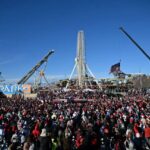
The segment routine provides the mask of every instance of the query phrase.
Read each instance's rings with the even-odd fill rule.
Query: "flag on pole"
[[[111,66],[110,73],[119,73],[120,71],[120,63],[121,62],[117,63]]]

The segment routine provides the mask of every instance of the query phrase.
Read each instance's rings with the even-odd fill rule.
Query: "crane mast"
[[[48,59],[50,55],[54,53],[53,49],[52,51],[49,51],[47,55],[44,57],[43,58],[43,59],[36,64],[23,78],[18,81],[18,84],[24,84],[35,72],[35,70],[36,72],[38,68],[40,68],[43,63],[47,62]]]
[[[124,30],[123,27],[120,27],[120,30],[133,42],[139,49],[144,55],[145,57],[149,59],[150,62],[150,56],[143,50],[144,49],[140,47],[138,43],[137,45],[137,42]]]

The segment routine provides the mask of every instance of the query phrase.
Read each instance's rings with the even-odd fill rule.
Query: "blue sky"
[[[119,31],[119,27],[123,26],[126,30],[145,50],[150,55],[150,0],[1,0],[0,3],[0,70],[6,79],[19,79],[35,65],[50,49],[54,49],[55,53],[50,57],[47,68],[46,73],[49,77],[62,76],[68,76],[70,73],[74,65],[74,59],[76,54],[77,36],[77,32],[80,30],[84,30],[85,34],[86,50],[86,58],[88,65],[97,78],[109,77],[110,66],[116,63],[121,59],[121,67],[124,72],[129,73],[140,72],[149,74],[150,62],[131,42],[124,34]]]

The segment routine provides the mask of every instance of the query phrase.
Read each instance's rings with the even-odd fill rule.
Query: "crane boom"
[[[141,48],[133,38],[121,27],[120,26],[120,30],[133,42],[139,49],[149,60],[150,62],[150,56],[142,49],[144,48]]]
[[[53,53],[54,53],[53,49],[52,51],[49,51],[47,55],[44,57],[43,58],[43,59],[36,64],[23,78],[18,81],[18,84],[24,84],[35,72],[38,68],[40,68],[41,65],[48,60],[49,56]]]

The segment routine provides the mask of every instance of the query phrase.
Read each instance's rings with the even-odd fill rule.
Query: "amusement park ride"
[[[45,72],[48,60],[48,58],[54,53],[53,49],[52,51],[49,51],[47,55],[33,67],[25,76],[22,76],[24,77],[20,79],[17,84],[24,84],[36,71],[37,75],[37,78],[35,78],[34,87],[34,88],[38,88],[41,84],[42,83],[42,79],[44,79],[49,86],[48,80],[46,79]],[[40,70],[38,69],[40,69],[42,65],[43,65],[45,64],[44,68]]]
[[[150,56],[145,52],[143,48],[140,48],[142,47],[138,44],[137,43],[127,32],[122,28],[124,27],[120,27],[120,30],[133,42],[144,55],[150,62]]]
[[[76,81],[76,86],[82,89],[85,89],[89,87],[92,87],[92,82],[94,81],[97,85],[98,88],[101,89],[101,87],[97,80],[96,79],[94,75],[88,66],[86,62],[85,51],[85,40],[84,33],[83,31],[79,31],[78,33],[77,40],[77,55],[75,59],[75,64],[69,78],[67,85],[66,84],[66,89],[69,88],[70,82],[72,80],[74,73],[75,75],[75,70],[77,74]]]

